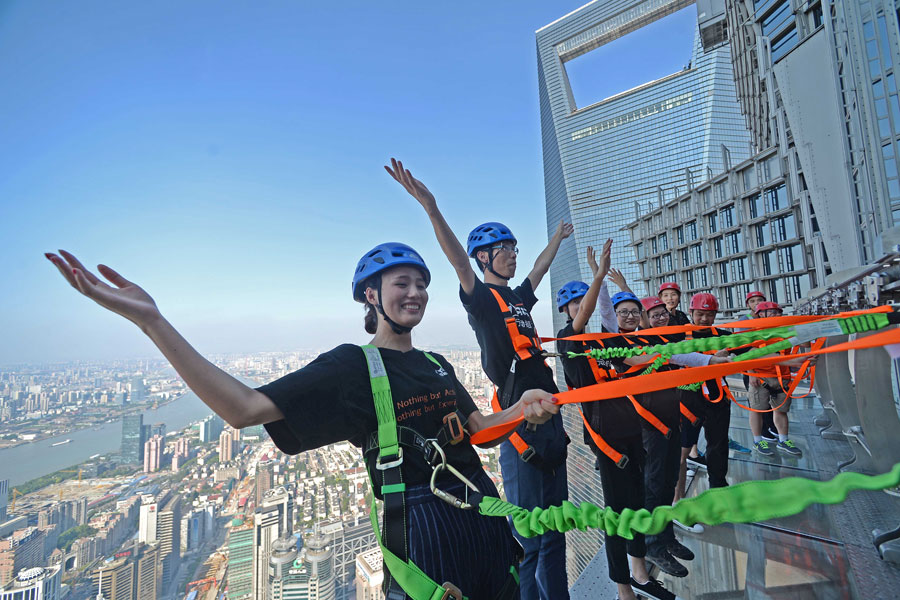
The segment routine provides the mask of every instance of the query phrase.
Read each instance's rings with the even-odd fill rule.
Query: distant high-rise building
[[[252,519],[245,521],[239,518],[235,518],[231,522],[228,539],[228,560],[227,583],[229,600],[245,600],[253,598],[254,556],[254,525]]]
[[[280,580],[273,581],[272,592],[271,596],[272,600],[286,600],[290,598],[304,598],[310,600],[336,600],[336,587],[332,548],[328,537],[315,534],[304,547],[299,557],[282,576]]]
[[[0,523],[7,521],[7,509],[9,490],[9,479],[2,479],[0,482]]]
[[[158,435],[165,439],[166,435],[166,427],[165,423],[155,423],[150,426],[150,435],[153,436]]]
[[[233,459],[235,451],[235,445],[233,436],[230,430],[224,430],[219,437],[219,445],[218,454],[220,463],[225,463],[230,461]]]
[[[144,444],[144,458],[143,462],[144,466],[143,470],[146,474],[159,471],[162,462],[163,450],[165,442],[163,438],[158,434],[153,436]]]
[[[269,581],[268,594],[267,598],[271,600],[284,600],[283,587],[284,581],[290,570],[297,558],[298,552],[296,539],[292,536],[288,536],[276,539],[273,543],[269,559],[269,568],[268,575]]]
[[[103,562],[91,572],[92,591],[100,595],[106,600],[134,600],[134,585],[135,565],[129,558],[129,553],[125,551],[125,555]]]
[[[550,287],[554,291],[570,280],[590,281],[591,275],[585,258],[586,246],[600,247],[608,237],[614,240],[612,263],[623,272],[638,294],[645,292],[639,269],[632,264],[631,240],[623,227],[634,219],[635,207],[659,206],[689,189],[691,185],[750,157],[750,140],[736,95],[730,47],[723,28],[697,26],[684,40],[685,68],[590,103],[577,104],[567,72],[567,63],[693,4],[694,0],[595,0],[536,31],[539,97],[548,232],[553,232],[562,218],[575,224],[574,242],[562,247],[550,270]],[[567,463],[570,500],[575,503],[586,501],[602,504],[602,492],[593,466],[595,458],[586,445],[581,443],[583,426],[577,411],[564,411],[564,423],[572,440]],[[599,531],[567,533],[567,573],[574,582],[603,543]],[[553,310],[554,332],[565,325],[562,315]],[[600,331],[599,314],[595,314],[591,331]],[[608,46],[606,60],[615,61],[613,46]],[[686,247],[684,256],[696,260]]]
[[[158,541],[157,533],[158,523],[158,503],[155,502],[141,504],[139,511],[139,525],[138,540],[145,544],[154,543]]]
[[[181,549],[182,553],[188,552],[198,549],[202,543],[206,535],[206,530],[207,512],[201,509],[195,509],[184,515],[181,520]]]
[[[375,548],[357,556],[356,561],[356,574],[355,578],[356,600],[384,600],[384,594],[382,588],[384,578],[383,567],[383,557],[380,548]]]
[[[261,505],[266,492],[272,489],[274,476],[273,467],[273,461],[267,460],[267,461],[258,463],[256,473],[256,502],[257,506]]]
[[[135,600],[156,600],[160,597],[161,589],[160,585],[161,573],[159,558],[159,546],[155,544],[148,545],[143,544],[137,546],[135,578]]]
[[[293,498],[282,486],[268,491],[258,506],[254,515],[254,574],[253,593],[255,597],[260,598],[264,597],[268,588],[268,580],[269,558],[272,546],[276,539],[287,536],[292,535],[293,511]]]
[[[45,567],[36,567],[20,571],[12,581],[0,587],[0,600],[61,600],[61,575],[62,569],[60,565]]]
[[[141,403],[146,402],[148,397],[146,385],[142,376],[135,376],[131,382],[131,388],[129,398],[130,403]]]
[[[217,415],[214,414],[209,416],[200,423],[199,432],[199,441],[202,443],[206,443],[217,440],[224,429],[224,420]]]
[[[174,575],[177,571],[181,555],[180,544],[181,496],[175,495],[159,510],[157,529],[157,536],[159,544],[159,558],[161,565],[161,588],[163,595],[167,594],[172,583]]]
[[[18,572],[23,569],[29,569],[41,566],[45,563],[44,546],[45,532],[35,527],[29,527],[15,531],[10,537],[0,540],[0,585],[5,585],[13,580]]]
[[[135,415],[127,415],[122,417],[122,432],[121,453],[122,459],[125,463],[132,464],[139,464],[143,461],[144,445],[147,439],[143,423],[143,414],[137,414]]]
[[[355,596],[355,583],[356,557],[368,551],[378,547],[378,541],[368,519],[348,519],[318,526],[320,533],[331,538],[336,580],[336,594],[337,600],[352,600]]]

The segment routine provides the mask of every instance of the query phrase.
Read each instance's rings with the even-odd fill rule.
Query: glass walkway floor
[[[695,561],[684,561],[691,574],[681,579],[654,572],[667,588],[683,599],[706,600],[739,598],[758,599],[891,599],[900,597],[900,567],[882,560],[872,541],[873,529],[891,530],[900,524],[900,500],[884,492],[856,491],[841,505],[813,505],[799,515],[759,523],[708,527],[703,534],[690,534],[676,528],[676,536],[696,554]],[[780,454],[770,457],[730,452],[728,480],[733,484],[743,481],[797,476],[828,480],[838,473],[838,465],[854,456],[850,444],[844,440],[823,439],[812,420],[824,411],[814,395],[795,400],[791,413],[791,437],[804,453],[799,459]],[[602,547],[571,589],[572,600],[616,598],[615,586],[607,578],[605,552]],[[744,446],[752,447],[752,439],[746,412],[733,405],[730,436]],[[689,483],[688,495],[695,495],[709,488],[704,470]]]

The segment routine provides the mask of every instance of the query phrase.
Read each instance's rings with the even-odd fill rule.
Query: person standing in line
[[[767,442],[775,443],[779,440],[773,418],[773,413],[769,412],[761,413],[762,421],[761,438]],[[745,301],[745,305],[748,309],[748,319],[757,318],[756,308],[759,303],[767,301],[765,295],[760,290],[752,290],[746,294]],[[748,374],[744,373],[742,377],[749,398],[750,388],[750,378]]]
[[[420,203],[430,220],[438,242],[460,281],[460,298],[479,344],[483,370],[498,389],[496,400],[500,409],[516,403],[525,390],[535,388],[558,393],[552,372],[544,360],[542,347],[530,311],[537,301],[534,291],[547,272],[563,240],[571,236],[574,230],[571,224],[562,221],[523,282],[514,289],[508,285],[517,272],[517,240],[509,228],[498,222],[487,222],[471,230],[465,250],[439,210],[434,195],[394,158],[386,171]],[[557,414],[537,428],[523,423],[501,446],[500,464],[507,500],[527,509],[557,505],[568,498],[566,464],[568,437],[564,429],[561,415]],[[519,570],[521,596],[523,600],[565,600],[569,597],[565,557],[565,535],[557,532],[549,532],[537,537],[525,538],[513,532],[526,551]],[[469,260],[475,261],[484,278],[479,280]]]
[[[690,324],[690,320],[686,314],[678,308],[680,301],[681,293],[680,286],[675,282],[665,282],[660,285],[657,295],[665,304],[670,316],[669,325],[686,325]]]
[[[763,436],[763,415],[771,413],[777,430],[777,442],[775,446],[778,451],[796,458],[802,457],[802,452],[789,437],[789,422],[788,415],[792,399],[786,393],[785,386],[789,387],[792,368],[798,369],[808,360],[813,366],[817,360],[815,356],[809,359],[798,358],[785,361],[779,364],[751,371],[750,383],[748,389],[749,406],[754,411],[768,411],[766,412],[750,412],[749,420],[754,439],[754,449],[763,456],[772,456],[774,452],[769,443]],[[765,301],[755,304],[757,318],[775,317],[782,316],[783,311],[778,303]]]

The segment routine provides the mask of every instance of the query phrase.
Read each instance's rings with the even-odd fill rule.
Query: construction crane
[[[14,512],[15,511],[16,501],[18,497],[24,495],[24,494],[17,489],[14,488],[12,492],[12,502],[10,508],[10,512]]]
[[[78,480],[80,483],[82,479],[83,469],[80,468],[76,470],[61,470],[58,472],[63,473],[78,473]]]

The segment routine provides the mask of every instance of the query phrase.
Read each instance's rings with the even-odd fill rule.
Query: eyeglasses
[[[491,248],[504,252],[508,254],[518,254],[519,250],[516,246],[506,245],[498,245]]]
[[[637,317],[641,315],[641,311],[637,310],[620,310],[622,311],[616,310],[616,314],[623,317]]]

